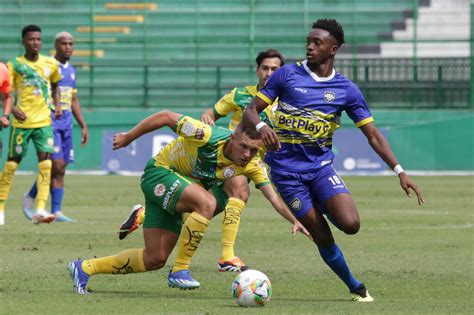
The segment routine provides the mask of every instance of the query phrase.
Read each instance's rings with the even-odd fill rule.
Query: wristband
[[[403,172],[405,172],[405,170],[400,166],[402,165],[398,164],[393,168],[394,173],[397,175],[398,175]]]
[[[263,127],[268,125],[264,122],[262,121],[258,123],[255,127],[256,131],[259,132],[262,127],[263,129]]]

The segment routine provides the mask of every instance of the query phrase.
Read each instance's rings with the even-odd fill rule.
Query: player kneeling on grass
[[[128,132],[114,135],[113,149],[123,148],[142,135],[166,126],[172,129],[180,136],[165,147],[161,152],[148,162],[141,179],[141,188],[144,194],[147,211],[144,224],[145,249],[130,249],[113,256],[87,260],[75,260],[68,265],[76,294],[88,294],[86,287],[90,276],[96,274],[123,274],[149,271],[163,268],[174,246],[179,243],[175,262],[168,276],[168,286],[183,289],[195,289],[201,285],[189,273],[190,262],[204,235],[210,220],[216,212],[218,202],[215,196],[207,190],[217,181],[240,175],[245,175],[254,182],[278,213],[293,224],[292,235],[298,230],[308,236],[308,232],[295,218],[281,200],[271,185],[261,162],[255,157],[262,143],[258,133],[253,129],[245,129],[243,125],[237,128],[235,133],[223,128],[208,125],[189,117],[168,111],[162,111],[145,119]],[[184,223],[182,218],[186,211],[191,213]]]

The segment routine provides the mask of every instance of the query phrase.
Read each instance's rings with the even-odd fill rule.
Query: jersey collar
[[[312,72],[310,68],[307,65],[307,60],[303,60],[302,64],[304,68],[313,79],[317,82],[322,82],[329,81],[333,79],[336,73],[335,69],[333,67],[331,74],[327,77],[319,77],[316,73]]]

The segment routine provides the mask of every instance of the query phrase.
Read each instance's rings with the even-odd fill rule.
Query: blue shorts
[[[54,137],[54,148],[52,156],[52,160],[57,160],[62,159],[65,163],[69,164],[74,162],[74,156],[72,136],[72,112],[64,109],[62,118],[56,119],[54,115],[54,111],[51,112],[52,122]]]
[[[70,128],[68,129],[53,129],[54,135],[54,150],[52,156],[52,160],[56,160],[60,159],[64,160],[64,162],[69,164],[74,162],[74,154],[72,138],[72,129]]]
[[[334,169],[332,164],[327,164],[317,171],[305,173],[291,172],[280,170],[270,169],[271,180],[277,189],[280,195],[289,207],[296,218],[299,219],[309,212],[310,209],[313,208],[323,214],[327,215],[327,211],[324,207],[324,203],[333,196],[344,193],[350,193],[343,181],[339,177]]]

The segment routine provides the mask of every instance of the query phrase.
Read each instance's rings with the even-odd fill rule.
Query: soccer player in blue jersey
[[[51,212],[55,217],[55,222],[72,222],[72,219],[63,214],[62,209],[62,203],[64,192],[64,178],[67,165],[74,162],[74,158],[72,136],[72,116],[74,116],[81,129],[81,145],[87,144],[88,140],[88,129],[81,112],[80,105],[77,95],[76,82],[76,71],[73,65],[68,62],[72,55],[74,46],[73,38],[71,34],[67,32],[61,32],[56,35],[55,42],[55,58],[58,62],[61,75],[59,83],[60,99],[60,103],[63,115],[60,118],[56,119],[53,111],[51,116],[53,125],[54,137],[54,151],[52,155],[52,164],[51,185],[50,189],[51,197]],[[30,219],[32,215],[31,209],[34,200],[37,194],[37,187],[35,183],[27,194],[23,198],[23,210],[26,217]]]
[[[352,275],[341,251],[334,239],[324,215],[338,228],[347,234],[356,234],[360,227],[359,214],[350,192],[335,171],[332,164],[334,154],[331,150],[333,133],[339,127],[342,112],[345,111],[367,138],[369,143],[374,150],[398,176],[403,190],[410,196],[410,189],[415,192],[420,205],[425,201],[415,182],[411,180],[399,164],[387,141],[376,127],[370,111],[361,92],[355,84],[334,70],[333,63],[337,50],[344,42],[344,32],[337,20],[321,19],[316,21],[307,36],[306,53],[306,61],[283,66],[270,77],[263,89],[258,92],[251,105],[246,108],[243,118],[243,123],[255,128],[261,133],[264,143],[271,152],[267,153],[265,160],[270,167],[271,180],[296,217],[307,228],[318,248],[321,256],[326,263],[348,287],[354,301],[365,302],[374,301],[363,284]],[[279,102],[275,115],[274,130],[260,121],[258,113],[271,104],[278,97]]]

